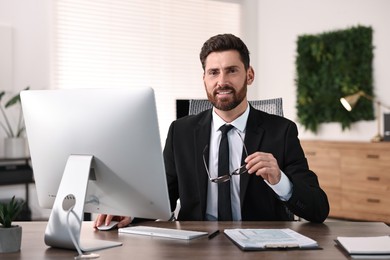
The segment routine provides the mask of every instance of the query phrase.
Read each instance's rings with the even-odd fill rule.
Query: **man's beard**
[[[214,89],[212,93],[208,92],[206,87],[206,89],[208,99],[212,104],[214,107],[220,110],[225,111],[229,111],[237,107],[244,99],[246,95],[247,89],[247,85],[246,80],[243,86],[239,92],[236,92],[236,91],[233,87],[229,86],[225,86],[220,88]],[[226,98],[220,99],[216,97],[217,90],[230,90],[232,93],[232,98]]]

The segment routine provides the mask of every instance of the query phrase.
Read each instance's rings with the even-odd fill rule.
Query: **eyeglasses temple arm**
[[[209,172],[205,157],[204,154],[205,156],[205,152],[208,147],[208,145],[206,145],[204,149],[202,154],[203,156],[202,155],[203,159],[203,162],[207,173],[209,177],[210,180],[211,178],[211,176]]]
[[[239,136],[243,144],[243,146],[246,156],[248,156],[248,153],[244,140],[239,132],[236,132]]]

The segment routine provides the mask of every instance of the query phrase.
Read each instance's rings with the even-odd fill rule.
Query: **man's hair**
[[[246,45],[241,39],[237,37],[232,34],[219,34],[212,37],[205,42],[202,47],[200,54],[200,62],[201,60],[203,71],[205,68],[205,62],[208,55],[213,52],[218,52],[230,50],[235,50],[239,52],[241,60],[243,63],[246,70],[249,68],[250,64],[249,52]]]

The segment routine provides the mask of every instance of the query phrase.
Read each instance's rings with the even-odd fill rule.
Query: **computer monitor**
[[[171,213],[166,178],[153,88],[115,88],[113,89],[68,89],[46,90],[30,90],[21,92],[21,99],[38,198],[41,207],[52,209],[45,235],[45,241],[48,246],[75,249],[73,235],[83,251],[91,251],[118,245],[114,242],[104,241],[103,245],[95,240],[91,245],[82,245],[84,241],[80,240],[80,231],[84,212],[169,220]]]

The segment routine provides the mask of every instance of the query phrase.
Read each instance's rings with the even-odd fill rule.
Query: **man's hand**
[[[131,222],[131,217],[117,216],[108,215],[100,214],[95,220],[93,227],[96,228],[104,224],[107,225],[109,225],[112,220],[119,221],[118,226],[116,227],[120,228],[124,227],[130,224]]]
[[[260,152],[256,152],[246,157],[245,162],[247,163],[246,167],[250,175],[254,173],[258,176],[260,176],[270,184],[274,185],[280,182],[281,176],[281,172],[278,165],[276,160],[273,155],[269,153]]]

